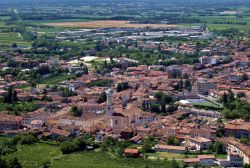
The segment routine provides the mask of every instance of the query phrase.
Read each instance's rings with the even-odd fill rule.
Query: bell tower
[[[107,91],[106,89],[107,101],[107,106],[106,113],[108,116],[112,116],[114,112],[113,101],[113,90],[112,89],[108,89]]]

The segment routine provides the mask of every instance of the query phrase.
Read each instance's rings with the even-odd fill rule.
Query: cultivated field
[[[29,47],[30,45],[30,43],[23,40],[21,36],[17,33],[0,33],[0,45],[12,45],[10,44],[15,43],[20,47]]]
[[[89,151],[77,152],[70,154],[65,154],[67,155],[62,154],[57,144],[53,144],[53,142],[50,144],[41,142],[39,143],[27,146],[23,146],[19,145],[17,151],[7,155],[3,157],[7,159],[11,158],[16,157],[21,164],[23,168],[36,168],[43,167],[43,163],[50,163],[50,168],[143,168],[147,167],[154,168],[163,168],[168,167],[166,161],[157,161],[145,160],[142,158],[120,158],[112,156],[108,153],[100,152]]]
[[[127,27],[132,28],[143,28],[147,27],[160,28],[170,27],[174,27],[176,25],[160,24],[144,24],[132,23],[128,21],[109,20],[108,20],[104,20],[100,21],[96,21],[78,22],[67,22],[49,23],[45,23],[45,25],[52,26],[66,27],[83,28],[110,28],[114,27],[119,28]]]

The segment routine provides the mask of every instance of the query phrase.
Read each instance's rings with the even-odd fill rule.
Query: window
[[[118,123],[118,121],[116,119],[115,122],[116,126]]]

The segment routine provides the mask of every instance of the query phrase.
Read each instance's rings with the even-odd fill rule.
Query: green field
[[[0,45],[10,45],[14,43],[15,43],[19,46],[17,47],[30,47],[31,45],[30,43],[23,40],[21,36],[17,33],[0,33]],[[1,27],[1,23],[0,25]]]
[[[2,103],[0,103],[0,111],[7,111],[5,110],[12,112],[17,112],[21,113],[24,112],[28,112],[33,111],[37,109],[37,107],[34,102],[16,102],[12,104]]]
[[[18,146],[18,150],[16,152],[9,154],[5,157],[6,159],[16,157],[21,164],[23,168],[36,168],[40,167],[45,163],[50,163],[50,168],[143,168],[147,166],[151,168],[160,168],[167,167],[166,161],[157,161],[145,160],[142,158],[132,159],[134,158],[119,158],[114,156],[110,156],[110,154],[106,153],[91,151],[79,152],[71,154],[63,155],[57,146],[57,145],[42,143],[38,143],[33,145],[27,146]]]
[[[57,76],[46,79],[41,82],[41,84],[57,84],[63,81],[65,81],[69,79],[71,79],[75,76],[73,75],[64,75],[60,76]]]
[[[221,107],[211,102],[207,101],[208,102],[194,103],[193,102],[194,107],[196,105],[200,106],[213,107],[217,108]]]

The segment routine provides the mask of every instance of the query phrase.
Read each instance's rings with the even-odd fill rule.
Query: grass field
[[[128,21],[109,20],[108,20],[104,20],[100,21],[96,21],[80,22],[61,22],[47,23],[44,25],[53,26],[66,27],[83,28],[103,28],[118,27],[116,28],[127,27],[137,28],[152,27],[156,28],[163,27],[173,27],[176,25],[158,24],[139,24],[131,23]]]
[[[75,76],[73,75],[63,75],[61,76],[57,76],[46,79],[41,82],[41,84],[57,84],[61,82],[66,80],[71,79]]]
[[[193,104],[193,105],[204,106],[209,107],[213,107],[217,108],[221,107],[211,102],[207,101],[208,102],[194,103]]]
[[[166,167],[166,161],[158,161],[144,160],[143,158],[133,159],[112,157],[107,153],[97,152],[91,151],[79,152],[71,154],[63,155],[60,151],[58,146],[51,144],[42,143],[38,143],[33,145],[27,146],[19,146],[17,151],[13,153],[9,154],[5,157],[6,159],[16,157],[21,164],[23,168],[36,168],[41,167],[44,162],[50,162],[50,167],[53,168],[143,168],[147,166],[151,168],[161,168]]]
[[[37,109],[37,105],[36,107],[35,103],[31,102],[15,102],[14,104],[0,103],[0,111],[7,111],[5,110],[13,112],[16,111],[20,112],[20,113],[29,111],[33,111]]]
[[[0,33],[0,45],[10,45],[14,43],[15,43],[19,46],[17,47],[28,47],[32,45],[29,42],[23,41],[21,36],[17,33]]]

